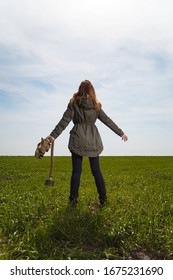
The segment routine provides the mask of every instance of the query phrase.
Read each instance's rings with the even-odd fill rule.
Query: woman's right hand
[[[124,142],[126,142],[128,139],[127,135],[123,134],[122,137],[121,137]]]

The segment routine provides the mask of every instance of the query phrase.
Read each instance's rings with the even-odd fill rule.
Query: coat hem
[[[96,157],[100,155],[103,150],[103,148],[99,150],[96,152],[83,151],[70,147],[68,147],[70,151],[71,152],[76,154],[80,156],[92,157]]]

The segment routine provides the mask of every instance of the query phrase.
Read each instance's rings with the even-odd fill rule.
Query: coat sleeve
[[[118,135],[121,136],[125,133],[111,120],[102,109],[101,109],[98,115],[98,119],[113,131]]]
[[[69,103],[67,108],[63,115],[62,119],[59,122],[51,133],[50,135],[54,137],[56,139],[68,125],[73,118],[74,113],[73,106],[73,105]]]

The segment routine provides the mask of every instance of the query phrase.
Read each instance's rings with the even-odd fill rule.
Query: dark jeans
[[[80,183],[80,178],[82,170],[82,163],[83,157],[76,154],[72,153],[72,174],[71,178],[70,195],[69,199],[72,201],[75,200],[77,200]],[[97,189],[99,195],[99,199],[101,203],[105,201],[106,199],[106,191],[105,184],[100,168],[99,160],[99,156],[97,157],[89,157],[90,165],[93,176],[94,176]]]

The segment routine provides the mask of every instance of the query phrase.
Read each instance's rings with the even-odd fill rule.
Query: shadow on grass
[[[164,250],[159,251],[160,244],[157,248],[151,246],[151,240],[148,240],[148,245],[144,241],[140,241],[137,246],[136,236],[131,234],[134,228],[134,224],[132,227],[128,227],[128,221],[123,227],[115,220],[111,220],[111,207],[107,207],[99,208],[97,204],[90,207],[82,208],[79,207],[75,208],[67,206],[67,208],[55,213],[52,219],[52,223],[48,225],[47,229],[37,234],[36,241],[36,246],[39,253],[38,259],[70,259],[74,260],[76,259],[80,260],[87,259],[93,260],[106,259],[139,259],[143,260],[156,259],[170,259],[169,253]]]
[[[39,259],[123,259],[123,254],[124,254],[122,246],[121,236],[111,234],[108,229],[110,229],[109,222],[106,217],[106,208],[101,209],[97,206],[89,208],[85,211],[80,211],[80,208],[74,208],[67,205],[67,208],[58,213],[53,217],[52,224],[47,227],[46,231],[39,232],[36,238],[36,244],[39,254]]]

